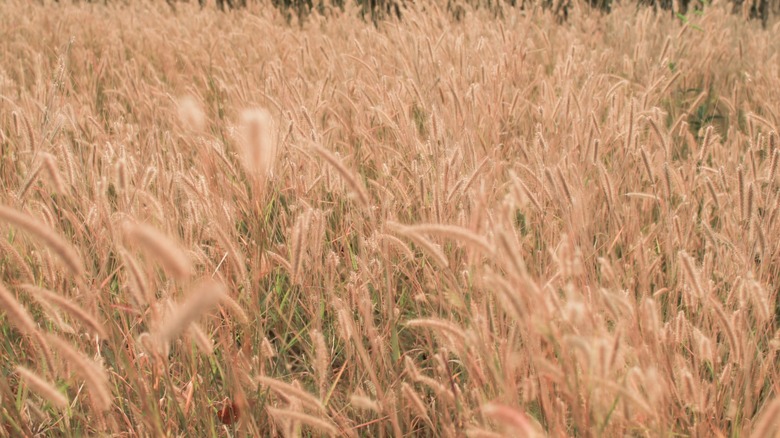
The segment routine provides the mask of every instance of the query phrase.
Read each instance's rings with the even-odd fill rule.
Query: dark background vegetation
[[[538,7],[553,11],[561,21],[565,21],[574,0],[447,0],[447,9],[457,21],[462,17],[467,7],[475,9],[486,9],[500,16],[506,8],[534,9]],[[272,4],[284,12],[289,19],[296,15],[299,20],[304,19],[315,10],[321,13],[333,8],[344,9],[345,0],[271,0]],[[765,27],[771,18],[780,15],[780,0],[728,0],[734,13],[743,15],[752,20],[759,20]],[[375,21],[391,17],[402,18],[407,3],[414,3],[414,0],[354,0],[361,10],[363,17]],[[692,11],[701,11],[709,4],[709,0],[636,0],[637,7],[651,7],[657,10],[666,11],[673,15],[684,19],[684,15]],[[215,0],[216,6],[221,10],[235,9],[245,7],[253,0]],[[606,12],[610,11],[615,0],[584,0],[591,7]],[[187,0],[165,0],[174,10],[177,1]],[[198,0],[202,7],[206,6],[208,0]]]
[[[487,9],[500,16],[505,8],[531,9],[537,7],[551,10],[564,21],[574,0],[464,0],[460,2],[456,0],[448,0],[447,8],[456,20],[463,16],[466,6],[476,9]],[[750,19],[760,20],[765,27],[771,17],[780,15],[780,0],[729,0],[735,14],[745,14]],[[330,8],[343,8],[345,0],[272,0],[272,4],[290,16],[295,15],[303,19],[314,10],[322,12]],[[392,17],[402,18],[407,1],[413,3],[413,0],[354,0],[362,10],[364,17],[376,20]],[[703,10],[708,4],[709,0],[637,0],[638,7],[651,7],[674,15]],[[244,7],[249,0],[216,0],[217,7],[223,10]],[[589,6],[608,13],[611,10],[614,0],[586,0]],[[200,4],[205,6],[206,0],[199,0]],[[174,0],[168,0],[172,5]]]

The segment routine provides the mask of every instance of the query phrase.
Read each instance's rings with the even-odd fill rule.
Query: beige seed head
[[[316,153],[321,157],[338,172],[346,184],[350,189],[362,206],[367,208],[370,203],[369,197],[364,186],[357,175],[346,167],[346,165],[334,154],[328,150],[318,146],[313,148]]]
[[[43,288],[38,287],[28,284],[19,286],[25,291],[33,295],[36,299],[46,303],[55,305],[69,314],[73,318],[79,321],[80,323],[102,339],[107,339],[108,335],[106,329],[97,319],[82,308],[66,298]]]
[[[52,185],[56,192],[61,194],[66,192],[66,187],[61,175],[57,167],[56,162],[56,158],[52,154],[46,153],[42,153],[42,165],[46,170],[51,180]]]
[[[288,399],[293,398],[310,408],[314,410],[324,412],[325,408],[322,404],[322,402],[313,395],[296,386],[279,380],[264,376],[259,376],[254,379],[256,383],[272,390],[278,394]]]
[[[226,294],[226,287],[219,282],[211,280],[207,280],[200,284],[183,303],[178,306],[162,325],[157,332],[156,338],[162,345],[166,345],[171,341],[175,339],[191,326],[200,316],[218,304]]]
[[[8,320],[21,332],[27,334],[31,334],[37,330],[37,325],[27,311],[16,299],[10,291],[8,291],[4,285],[0,282],[0,311],[4,311]]]
[[[16,372],[27,385],[31,389],[48,401],[57,408],[63,409],[68,406],[68,400],[56,387],[27,368],[20,366],[16,366]]]
[[[772,402],[767,403],[762,410],[753,430],[753,436],[758,437],[766,437],[777,436],[780,432],[780,397],[776,397]]]
[[[407,383],[403,381],[402,385],[402,391],[404,398],[408,404],[417,415],[421,418],[428,419],[427,407],[415,390]]]
[[[266,409],[268,413],[278,421],[288,421],[299,422],[319,431],[319,432],[330,436],[334,436],[338,434],[338,430],[335,425],[328,421],[317,417],[289,409],[278,409],[269,406]]]
[[[512,407],[495,403],[488,403],[482,407],[482,412],[488,417],[514,431],[521,436],[530,437],[539,435],[532,422],[525,413],[518,410]]]
[[[0,220],[7,222],[31,234],[52,250],[75,275],[79,276],[83,274],[84,270],[81,260],[74,248],[61,237],[43,223],[24,213],[12,208],[4,206],[0,206]]]
[[[277,151],[273,119],[267,110],[259,108],[258,109],[246,110],[242,113],[240,123],[240,141],[243,164],[247,172],[258,177],[261,181],[271,176],[276,160]]]
[[[177,105],[178,116],[181,122],[186,128],[195,132],[200,132],[205,128],[206,120],[206,116],[199,102],[193,96],[184,96],[178,100]]]
[[[124,227],[124,235],[130,241],[138,243],[148,254],[156,258],[166,270],[170,274],[175,278],[181,280],[188,278],[192,272],[192,267],[190,259],[182,249],[170,238],[154,228],[145,224],[127,222]]]
[[[28,192],[35,182],[37,181],[41,171],[43,168],[43,164],[38,164],[28,175],[25,181],[22,185],[17,194],[17,198],[23,203]]]
[[[110,408],[113,397],[110,390],[108,374],[103,367],[82,353],[78,351],[70,344],[61,338],[51,334],[45,336],[47,343],[60,353],[78,375],[85,380],[90,390],[93,407],[100,412],[104,412]]]
[[[380,405],[377,401],[370,398],[364,395],[356,394],[350,395],[350,405],[354,408],[359,410],[372,411],[378,413],[381,409]]]
[[[192,323],[187,330],[187,335],[195,344],[202,353],[209,355],[213,353],[214,346],[212,341],[208,334],[196,323]]]

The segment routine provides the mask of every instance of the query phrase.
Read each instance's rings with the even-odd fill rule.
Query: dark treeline
[[[488,9],[499,15],[507,8],[517,7],[523,9],[530,9],[538,6],[553,11],[562,21],[566,19],[573,0],[462,0],[465,4],[476,9]],[[741,14],[747,12],[748,18],[760,20],[765,26],[771,17],[780,15],[780,0],[729,0],[734,13]],[[322,12],[330,8],[343,8],[345,0],[272,0],[272,4],[289,15],[296,14],[299,18],[303,18],[315,10]],[[376,20],[391,16],[402,18],[405,2],[414,0],[355,0],[360,7],[364,17]],[[686,14],[692,11],[701,11],[709,4],[711,0],[638,0],[637,4],[641,7],[649,7],[667,11],[671,14]],[[465,11],[463,5],[455,0],[448,0],[447,8],[456,20],[462,17]],[[215,0],[219,9],[245,7],[247,0]],[[586,0],[590,6],[606,12],[610,11],[614,0]],[[207,0],[199,0],[202,6]]]
[[[530,9],[540,7],[553,12],[561,21],[565,21],[574,0],[448,0],[447,9],[457,21],[465,12],[464,4],[475,9],[487,9],[499,16],[508,8]],[[272,4],[281,10],[291,19],[294,14],[301,20],[315,11],[322,13],[333,8],[343,9],[346,0],[271,0]],[[749,19],[760,20],[765,27],[771,17],[780,16],[780,0],[728,0],[735,14],[746,14]],[[354,0],[358,5],[364,17],[375,21],[390,17],[402,18],[405,4],[415,0]],[[637,0],[637,7],[650,7],[660,10],[669,11],[670,14],[686,14],[692,11],[701,11],[709,4],[711,0]],[[246,7],[249,0],[214,0],[218,9],[225,10]],[[592,7],[606,12],[610,11],[615,0],[584,0]],[[188,1],[186,0],[165,0],[174,10],[177,1]],[[209,0],[197,0],[201,7],[205,7]],[[111,0],[102,0],[106,3]]]

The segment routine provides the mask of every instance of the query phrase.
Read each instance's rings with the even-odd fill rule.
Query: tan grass
[[[30,282],[34,281],[34,275],[28,264],[22,257],[18,251],[9,243],[4,239],[0,239],[0,248],[2,248],[3,254],[13,260],[16,265],[26,278],[25,279]]]
[[[108,339],[108,333],[101,323],[93,316],[70,300],[57,294],[43,288],[26,284],[19,287],[29,293],[38,300],[55,305],[63,310],[99,337],[103,339]]]
[[[539,434],[535,429],[532,422],[528,418],[526,414],[509,406],[493,403],[486,403],[481,410],[485,415],[506,426],[516,434],[527,437],[539,436]]]
[[[0,206],[0,219],[13,225],[31,234],[41,241],[53,251],[71,271],[75,275],[79,276],[84,274],[84,269],[79,256],[75,249],[61,237],[43,223],[24,213],[6,206]]]
[[[204,331],[197,323],[193,323],[187,328],[186,332],[201,352],[207,355],[211,355],[214,350],[214,346],[212,341],[208,335]]]
[[[258,176],[262,182],[272,174],[277,154],[277,146],[274,139],[275,135],[273,120],[269,112],[261,108],[244,111],[241,115],[241,144],[242,162],[247,171]]]
[[[463,242],[487,255],[492,255],[494,251],[493,247],[483,238],[471,231],[462,227],[452,225],[434,224],[415,224],[417,225],[408,226],[403,229],[416,233],[433,234],[452,238]],[[391,227],[398,228],[400,225],[393,223],[387,223]]]
[[[206,120],[206,116],[201,106],[193,96],[184,96],[177,101],[177,108],[180,121],[189,129],[200,133],[205,128]]]
[[[67,398],[52,384],[25,367],[17,366],[15,370],[16,372],[30,388],[54,406],[61,409],[65,409],[69,405]]]
[[[18,301],[8,289],[0,282],[0,307],[5,313],[6,317],[21,333],[30,334],[36,332],[37,326],[30,314]]]
[[[357,176],[345,166],[343,162],[331,152],[319,146],[315,146],[313,150],[331,166],[338,171],[338,172],[361,205],[366,209],[369,205],[370,201],[364,185],[359,180]]]
[[[137,305],[142,305],[147,304],[150,300],[148,285],[145,276],[134,257],[130,253],[121,248],[120,253],[121,257],[124,262],[130,281],[128,287]]]
[[[27,194],[30,189],[36,182],[41,171],[44,167],[42,163],[36,166],[29,174],[19,190],[17,196],[23,203]]]
[[[780,399],[775,398],[772,402],[768,403],[762,410],[759,418],[752,431],[753,436],[764,437],[776,436],[780,431]]]
[[[338,430],[336,426],[327,421],[320,418],[297,411],[288,409],[281,409],[268,406],[266,409],[271,416],[278,419],[298,422],[302,423],[318,431],[329,436],[334,436],[338,434]]]
[[[172,239],[149,225],[138,223],[127,222],[124,226],[124,230],[125,238],[132,243],[136,243],[142,247],[148,255],[158,260],[166,270],[175,278],[181,280],[188,278],[192,273],[193,269],[189,257]]]
[[[92,407],[99,412],[104,412],[111,408],[113,397],[109,388],[110,383],[108,375],[105,369],[100,365],[75,349],[71,344],[61,338],[54,335],[46,335],[46,342],[62,355],[72,368],[80,377],[86,381],[90,391]]]
[[[228,309],[229,313],[238,320],[241,324],[248,324],[250,321],[250,319],[243,307],[234,299],[230,295],[226,295],[222,297],[221,304],[224,308]]]
[[[177,306],[173,311],[170,316],[163,321],[156,333],[156,337],[159,342],[165,345],[178,337],[186,330],[206,312],[220,303],[223,298],[226,294],[226,287],[219,282],[211,280],[204,281],[191,291],[185,301]]]
[[[45,152],[42,156],[42,165],[46,170],[52,182],[52,184],[56,192],[62,194],[66,192],[66,187],[61,175],[56,165],[56,159],[53,155]]]
[[[259,376],[255,378],[255,382],[271,389],[281,396],[287,398],[293,398],[307,406],[315,410],[322,411],[325,409],[320,400],[295,386],[275,379],[263,376]]]
[[[388,228],[397,233],[409,239],[415,243],[441,267],[447,267],[449,262],[446,256],[442,251],[440,246],[432,242],[419,233],[410,228],[391,221],[387,223]]]

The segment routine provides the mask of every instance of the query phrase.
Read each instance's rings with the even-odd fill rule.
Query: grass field
[[[549,11],[505,8],[502,18],[464,5],[460,22],[433,0],[408,5],[402,17],[373,23],[351,7],[291,22],[269,5],[224,12],[180,2],[174,12],[163,2],[51,4],[9,0],[0,4],[0,436],[397,436],[768,437],[780,435],[780,303],[780,136],[780,25],[747,20],[718,3],[678,17],[625,3],[606,15],[573,2],[565,23]]]

